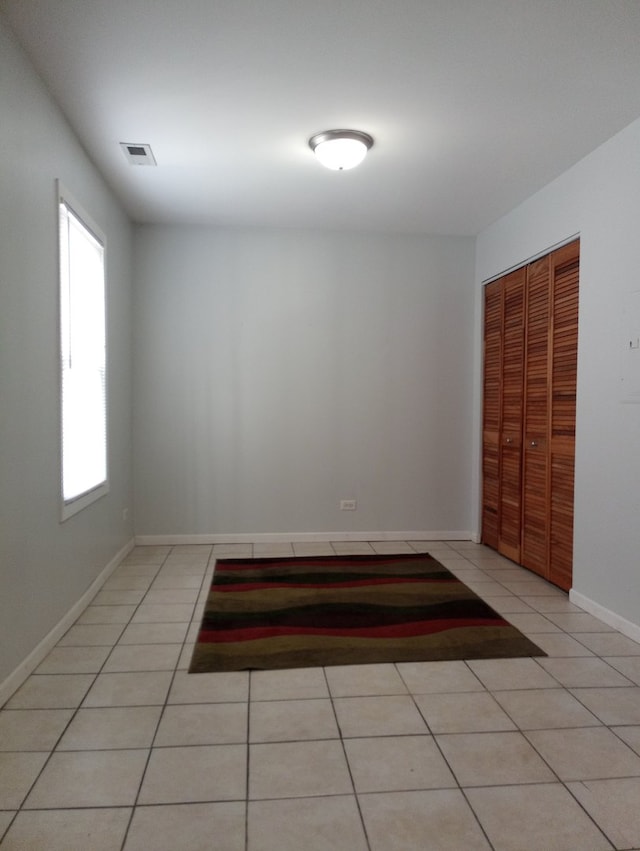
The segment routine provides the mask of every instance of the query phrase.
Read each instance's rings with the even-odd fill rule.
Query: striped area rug
[[[234,559],[218,560],[189,672],[232,671],[250,669],[272,669],[385,662],[451,660],[535,656],[546,655],[430,555],[429,554],[334,557]]]

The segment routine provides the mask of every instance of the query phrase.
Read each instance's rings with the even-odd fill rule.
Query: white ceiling
[[[200,222],[220,225],[301,226],[415,233],[476,234],[640,115],[640,0],[140,0],[0,0],[0,6],[85,146],[133,218],[141,222]],[[330,172],[316,162],[306,142],[313,133],[337,127],[360,129],[372,134],[376,143],[362,166],[351,172]],[[159,167],[134,167],[126,162],[119,142],[150,143]]]

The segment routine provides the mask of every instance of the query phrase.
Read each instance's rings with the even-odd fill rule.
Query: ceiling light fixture
[[[369,134],[355,130],[330,130],[316,134],[309,139],[309,146],[321,163],[328,168],[334,170],[346,170],[357,166],[364,158],[368,150],[372,147],[374,140]]]

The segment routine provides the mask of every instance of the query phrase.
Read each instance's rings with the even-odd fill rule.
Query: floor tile
[[[251,558],[253,555],[253,543],[230,543],[228,544],[214,544],[212,550],[212,554],[211,558]]]
[[[334,550],[337,555],[347,555],[370,554],[374,553],[373,547],[367,542],[334,541],[330,542]]]
[[[503,690],[533,688],[547,688],[558,687],[558,682],[539,666],[536,660],[528,658],[520,658],[516,659],[504,659],[474,660],[466,662],[470,668],[489,690]]]
[[[599,779],[634,776],[640,776],[640,757],[610,731],[602,726],[588,728],[538,731],[529,731],[525,735],[562,781]]]
[[[573,696],[563,689],[543,689],[539,690],[505,691],[496,693],[496,699],[518,726],[522,730],[574,727],[599,726],[601,722]]]
[[[454,733],[516,730],[516,726],[492,696],[483,692],[478,693],[421,695],[415,697],[417,705],[432,733]]]
[[[135,590],[134,591],[140,590],[147,591],[152,581],[153,573],[150,576],[147,572],[143,575],[137,573],[124,571],[121,573],[116,572],[102,587],[105,591]]]
[[[83,702],[83,706],[88,707],[113,706],[135,706],[164,704],[171,684],[171,672],[140,672],[136,673],[123,673],[103,674],[99,675]]]
[[[273,742],[310,740],[340,738],[331,699],[319,699],[252,702],[250,716],[250,741],[255,742]]]
[[[506,619],[514,626],[526,634],[531,634],[560,633],[560,627],[553,623],[545,616],[539,613],[519,613],[513,612],[505,615]]]
[[[193,604],[178,603],[174,604],[168,603],[164,604],[160,603],[148,603],[143,602],[138,608],[136,612],[132,618],[131,623],[154,623],[189,622],[193,614]]]
[[[131,813],[130,808],[110,808],[108,809],[93,809],[71,810],[67,809],[20,812],[2,844],[2,851],[22,851],[42,849],[51,851],[120,851]]]
[[[138,563],[151,564],[162,563],[171,550],[171,546],[159,545],[143,545],[134,547],[132,551],[124,558],[122,564]]]
[[[235,801],[231,802],[185,804],[150,806],[138,806],[135,811],[123,851],[199,851],[245,851],[245,803]]]
[[[180,579],[186,577],[198,577],[202,582],[207,573],[210,569],[209,564],[189,562],[187,563],[174,563],[163,566],[158,573],[156,578],[168,578],[170,577]]]
[[[266,744],[255,744],[250,746],[249,797],[253,799],[286,798],[347,794],[353,793],[353,789],[341,742],[331,740],[319,741]]]
[[[494,733],[451,734],[435,736],[449,765],[461,786],[503,785],[554,781],[555,777],[528,741],[519,732],[498,732]]]
[[[604,622],[585,612],[557,612],[555,613],[547,613],[547,618],[569,633],[615,632],[615,630]]]
[[[160,716],[161,708],[157,706],[144,706],[142,707],[121,707],[87,708],[80,709],[71,722],[57,747],[58,751],[96,750],[109,749],[132,749],[147,748],[151,746]]]
[[[483,597],[491,595],[495,597],[500,596],[511,596],[512,592],[502,584],[490,579],[474,579],[470,580],[464,580],[466,585],[479,596]]]
[[[371,664],[369,665],[352,665],[327,667],[325,671],[331,694],[335,697],[407,694],[407,689],[396,668],[391,664]]]
[[[107,806],[128,806],[134,803],[149,752],[144,749],[132,750],[92,751],[53,753],[25,803],[27,809],[48,809]]]
[[[603,656],[636,656],[640,655],[640,644],[634,641],[626,636],[616,632],[610,633],[586,633],[578,635],[578,640],[598,655]]]
[[[183,643],[189,626],[188,622],[182,623],[137,623],[128,625],[119,639],[118,645],[169,644]]]
[[[431,735],[366,738],[346,740],[344,744],[355,787],[357,793],[384,791],[392,791],[456,787],[456,782]]]
[[[472,582],[488,582],[489,578],[478,568],[473,566],[466,562],[460,566],[456,565],[448,568],[453,575],[461,581],[469,586]],[[499,596],[508,596],[512,597],[514,596],[501,587]]]
[[[496,851],[584,851],[606,851],[611,845],[566,789],[560,783],[533,785],[467,789],[467,797]]]
[[[593,656],[593,653],[581,643],[571,636],[560,633],[554,634],[548,633],[536,635],[535,643],[545,652],[551,657],[586,657]]]
[[[245,799],[246,783],[247,747],[241,744],[226,745],[156,748],[152,750],[148,766],[140,792],[139,804],[205,802]]]
[[[324,673],[322,668],[300,668],[294,669],[259,671],[252,671],[250,684],[251,694],[251,699],[256,701],[273,700],[315,698],[329,697],[329,693]]]
[[[155,747],[166,746],[208,745],[219,744],[247,743],[247,704],[229,703],[205,703],[201,704],[173,705],[165,708],[154,743]]]
[[[400,541],[373,541],[369,544],[377,554],[386,555],[409,554],[415,555],[415,551],[413,549],[408,543]]]
[[[569,601],[568,595],[547,596],[524,596],[523,598],[526,603],[536,610],[542,613],[561,612],[581,612],[582,610],[577,606]]]
[[[634,683],[640,686],[640,657],[636,656],[618,657],[605,657],[604,661],[606,662]]]
[[[0,811],[0,845],[3,836],[5,832],[9,826],[12,820],[16,814],[16,811]]]
[[[121,644],[115,647],[112,651],[103,668],[103,673],[143,671],[161,671],[174,670],[177,664],[180,653],[182,649],[182,644],[154,644],[132,645]]]
[[[100,670],[111,650],[111,647],[55,647],[38,667],[35,673],[42,674],[75,673],[96,673]]]
[[[574,782],[567,784],[569,789],[617,848],[640,848],[640,808],[637,804],[640,800],[640,778],[626,779],[592,780],[578,783]]]
[[[533,608],[516,596],[512,594],[511,595],[494,597],[490,595],[483,595],[483,598],[488,605],[498,613],[507,615],[513,613],[525,613],[530,614],[535,613]],[[558,628],[557,632],[561,632]]]
[[[160,564],[146,564],[137,562],[133,563],[123,563],[113,572],[111,578],[122,577],[129,577],[152,578],[156,576],[160,569]]]
[[[446,542],[453,550],[469,554],[483,555],[486,557],[496,557],[496,551],[482,544],[477,543],[470,540],[450,540]]]
[[[247,851],[298,851],[306,847],[313,851],[367,851],[367,845],[355,797],[348,795],[341,796],[278,800],[250,801],[248,807],[248,840]]]
[[[610,725],[640,724],[640,687],[633,687],[627,688],[584,688],[572,689],[572,694],[605,724]]]
[[[153,588],[149,590],[144,599],[144,605],[155,604],[195,604],[200,588],[173,588],[169,589],[157,588]]]
[[[0,714],[0,751],[45,751],[53,748],[73,715],[73,709],[5,709]]]
[[[413,540],[406,542],[417,552],[426,552],[432,554],[435,558],[439,558],[439,554],[451,553],[454,552],[450,546],[446,543],[441,541],[422,540],[418,541]]]
[[[202,567],[206,566],[210,557],[210,553],[186,553],[174,552],[167,557],[163,564],[163,569],[186,566],[195,567]]]
[[[358,796],[372,851],[416,851],[421,848],[437,851],[490,851],[490,847],[468,804],[458,789],[428,791],[390,792]]]
[[[168,704],[203,703],[219,703],[247,701],[249,693],[249,672],[223,672],[194,674],[178,671],[175,675],[168,698]]]
[[[437,662],[415,662],[397,663],[396,667],[410,692],[415,695],[420,694],[484,691],[485,687],[475,675],[463,661],[439,661]]]
[[[187,590],[189,589],[199,591],[203,584],[203,580],[200,575],[190,574],[183,574],[169,572],[165,573],[161,573],[154,579],[150,590]]]
[[[294,554],[292,545],[289,543],[254,543],[253,548],[253,552],[254,558],[269,557],[292,557]]]
[[[563,594],[557,587],[547,583],[543,579],[535,579],[515,580],[508,580],[504,583],[506,587],[514,593],[521,597],[544,596],[548,596],[564,598]]]
[[[335,551],[329,542],[303,542],[297,543],[293,542],[293,549],[296,556],[335,556]]]
[[[92,606],[137,606],[144,597],[145,591],[141,589],[137,590],[100,590],[93,599]]]
[[[613,732],[633,749],[636,753],[640,755],[640,726],[629,726],[625,725],[625,726],[611,728]]]
[[[95,678],[94,674],[45,675],[40,674],[30,676],[21,687],[5,705],[5,708],[17,709],[56,708],[75,708],[79,706]]]
[[[77,624],[127,624],[136,610],[136,605],[90,605],[76,621]]]
[[[539,660],[541,666],[553,676],[560,683],[567,688],[592,687],[621,687],[633,685],[629,680],[601,659],[592,657],[588,658],[543,658]]]
[[[479,571],[480,570],[461,554],[452,551],[450,554],[438,554],[436,560],[443,566],[447,568],[451,572],[464,569],[471,569]]]
[[[173,546],[169,558],[183,556],[208,558],[212,549],[212,544],[179,544]]]
[[[342,737],[379,736],[397,736],[411,734],[426,734],[428,729],[413,700],[409,695],[393,695],[387,696],[334,698],[334,705]]]
[[[49,753],[21,752],[10,752],[4,753],[0,752],[0,809],[17,809],[20,805],[49,757]]]
[[[119,624],[115,625],[109,624],[96,624],[92,625],[82,624],[73,625],[58,643],[57,647],[72,646],[78,647],[101,646],[113,646],[118,640],[123,630],[123,626]]]

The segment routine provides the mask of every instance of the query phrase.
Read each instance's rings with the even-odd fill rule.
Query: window
[[[106,327],[104,259],[105,240],[67,193],[60,191],[59,196],[61,409],[62,521],[71,516],[107,492],[106,377]]]

